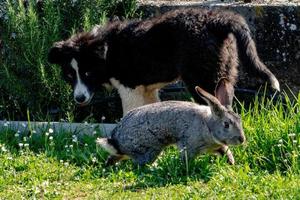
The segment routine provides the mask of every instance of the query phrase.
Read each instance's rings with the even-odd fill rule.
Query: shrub
[[[100,24],[104,22],[108,16],[118,15],[126,17],[133,17],[136,13],[136,0],[70,0],[47,0],[39,1],[31,0],[23,1],[8,0],[0,4],[0,27],[3,27],[1,33],[0,38],[0,94],[0,118],[4,118],[14,120],[24,120],[29,116],[35,120],[55,120],[63,118],[69,121],[74,119],[76,115],[71,94],[71,88],[61,79],[59,66],[51,65],[47,62],[47,53],[53,42],[68,38],[72,33],[84,30],[88,30],[95,24]]]

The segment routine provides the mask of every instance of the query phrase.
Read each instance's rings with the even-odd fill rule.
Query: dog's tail
[[[222,11],[222,15],[220,12],[220,16],[213,16],[213,18],[207,25],[208,29],[214,30],[217,30],[217,32],[222,33],[227,36],[230,32],[236,37],[240,61],[242,62],[243,66],[250,70],[264,79],[270,81],[271,87],[280,92],[280,85],[277,79],[274,75],[263,63],[258,56],[256,47],[254,42],[251,36],[250,30],[244,18],[238,14],[234,14],[229,12],[224,14]]]
[[[111,155],[115,155],[116,156],[120,155],[120,153],[113,139],[109,138],[97,138],[96,142],[97,144],[98,145],[99,145]]]

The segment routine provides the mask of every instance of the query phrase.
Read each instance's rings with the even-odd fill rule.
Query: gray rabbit
[[[234,159],[230,150],[226,145],[235,145],[242,144],[245,140],[244,134],[240,117],[238,115],[221,104],[217,98],[197,86],[195,89],[200,96],[206,101],[209,106],[201,105],[192,102],[176,101],[168,101],[155,103],[143,106],[132,110],[126,115],[112,132],[111,136],[107,138],[98,138],[96,143],[110,153],[110,155],[106,162],[107,165],[111,165],[121,160],[130,158],[139,165],[144,165],[154,162],[157,157],[166,146],[176,144],[181,151],[181,158],[185,160],[185,154],[189,160],[201,153],[209,152],[214,153],[227,154],[229,164],[234,164]],[[219,81],[218,85],[222,84],[223,81]]]

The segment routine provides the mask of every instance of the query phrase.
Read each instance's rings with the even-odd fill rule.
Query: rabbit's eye
[[[228,129],[230,125],[229,126],[229,122],[224,122],[224,128]]]

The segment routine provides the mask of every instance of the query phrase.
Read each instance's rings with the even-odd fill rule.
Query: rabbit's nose
[[[238,138],[242,145],[243,142],[244,143],[246,139],[245,140],[245,136],[239,136],[239,138]]]

